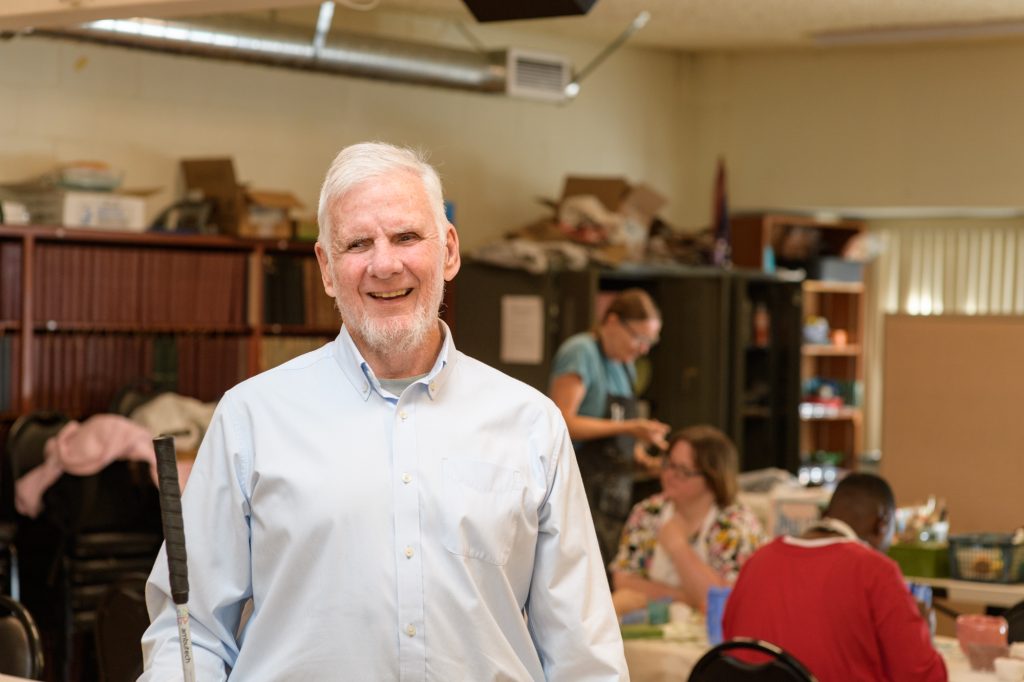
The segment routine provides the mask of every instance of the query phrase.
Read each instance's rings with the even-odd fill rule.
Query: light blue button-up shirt
[[[432,370],[397,397],[384,390],[344,329],[334,342],[235,386],[220,402],[189,479],[183,501],[190,585],[191,632],[198,680],[350,680],[355,681],[628,680],[619,632],[585,497],[566,427],[558,409],[541,393],[456,351],[446,327],[444,345]],[[143,640],[146,666],[143,682],[182,679],[174,608],[169,596],[165,553],[161,551],[147,586],[147,601],[153,621]],[[252,615],[236,639],[243,603],[252,598]]]

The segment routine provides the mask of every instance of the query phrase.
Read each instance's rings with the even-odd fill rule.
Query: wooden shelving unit
[[[133,381],[149,380],[202,400],[216,400],[230,385],[302,351],[319,345],[337,333],[338,318],[331,301],[323,292],[311,244],[205,236],[97,231],[43,226],[0,226],[0,425],[35,409],[54,409],[78,418],[106,410],[117,391]]]
[[[837,452],[844,466],[855,468],[857,457],[863,450],[863,414],[860,406],[864,380],[865,300],[866,290],[863,281],[837,281],[806,278],[802,283],[802,304],[805,323],[810,317],[823,317],[832,333],[828,343],[804,343],[801,349],[800,453],[802,459],[834,457]],[[742,266],[760,268],[767,246],[776,254],[783,253],[786,241],[794,231],[801,232],[814,246],[814,253],[803,266],[815,275],[815,259],[822,256],[840,256],[847,242],[864,230],[861,222],[779,212],[740,214],[731,221],[733,263]],[[838,394],[842,401],[827,400],[831,392]]]

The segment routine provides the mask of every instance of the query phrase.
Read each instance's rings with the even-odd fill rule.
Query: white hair
[[[399,170],[408,170],[420,178],[430,204],[442,246],[446,243],[448,221],[445,212],[441,180],[436,170],[427,162],[424,154],[415,150],[382,142],[363,142],[345,147],[337,155],[328,170],[321,190],[318,207],[319,243],[331,261],[333,229],[331,208],[337,199],[363,182]]]

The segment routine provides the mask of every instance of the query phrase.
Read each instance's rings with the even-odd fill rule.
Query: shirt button
[[[405,632],[409,637],[413,637],[416,633],[416,629],[414,625],[410,624],[405,627]]]
[[[432,392],[436,391],[436,382],[431,381],[429,385],[429,390]]]
[[[414,554],[414,549],[410,546],[409,546],[405,548],[404,553],[407,558],[412,558]]]
[[[403,473],[402,478],[403,483],[407,484],[411,482],[412,480],[412,476],[408,473]]]
[[[405,410],[399,412],[399,416],[401,420],[405,421],[407,418],[407,414]]]

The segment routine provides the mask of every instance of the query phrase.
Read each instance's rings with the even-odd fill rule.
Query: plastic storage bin
[[[942,578],[950,576],[949,549],[947,543],[929,542],[908,542],[891,545],[888,551],[888,555],[897,562],[903,574],[907,576]]]
[[[1024,581],[1024,544],[1013,544],[1011,535],[1004,533],[972,534],[956,535],[949,537],[949,557],[951,577],[957,579],[1001,583],[1015,583]]]

